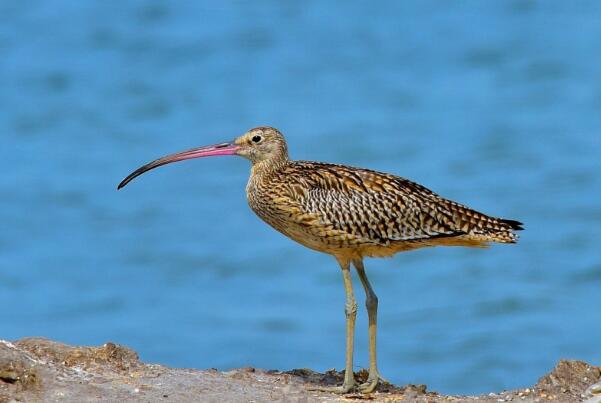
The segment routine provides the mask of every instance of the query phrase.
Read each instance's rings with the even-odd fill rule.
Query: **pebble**
[[[592,402],[601,402],[601,382],[598,382],[588,387],[583,394],[583,397],[586,397],[590,399],[586,400],[587,403]]]

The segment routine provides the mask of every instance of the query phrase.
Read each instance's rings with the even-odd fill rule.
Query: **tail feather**
[[[518,221],[514,220],[504,219],[497,219],[498,223],[499,223],[501,228],[498,227],[493,230],[488,232],[488,236],[490,236],[493,242],[508,243],[516,243],[519,237],[515,231],[519,231],[524,229],[522,223]]]
[[[515,220],[505,219],[502,219],[498,220],[502,223],[503,223],[510,227],[511,230],[517,230],[515,231],[524,230],[523,223]]]

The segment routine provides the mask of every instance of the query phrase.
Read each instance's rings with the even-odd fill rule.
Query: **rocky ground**
[[[230,402],[257,402],[270,401],[307,402],[332,402],[360,400],[379,402],[409,401],[414,402],[502,402],[506,401],[529,402],[601,402],[601,368],[583,362],[561,360],[549,374],[545,375],[532,388],[474,396],[448,396],[426,390],[426,385],[410,385],[399,387],[386,384],[370,395],[352,394],[340,396],[329,393],[310,391],[311,386],[342,383],[342,373],[333,371],[322,374],[306,369],[283,372],[246,368],[223,372],[212,370],[177,369],[140,362],[136,353],[128,348],[109,343],[99,347],[75,347],[40,338],[27,338],[14,342],[0,341],[0,402]],[[366,378],[366,372],[358,372],[357,379]]]

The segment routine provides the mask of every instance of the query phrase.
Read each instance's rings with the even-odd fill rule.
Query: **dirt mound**
[[[343,378],[343,372],[333,371],[319,373],[306,368],[283,372],[246,368],[223,372],[211,370],[176,369],[141,363],[137,354],[129,348],[110,343],[97,347],[71,346],[41,338],[27,338],[14,342],[0,341],[0,402],[116,402],[214,402],[271,401],[306,402],[312,401],[329,402],[364,400],[380,402],[402,401],[421,402],[475,401],[490,402],[509,401],[532,402],[550,401],[555,402],[601,402],[601,368],[579,361],[562,360],[532,388],[474,396],[448,396],[426,390],[426,385],[408,385],[400,387],[386,383],[379,385],[377,391],[369,395],[353,394],[342,396],[308,390],[311,386],[340,384]],[[367,379],[367,372],[363,370],[355,374],[359,381]]]

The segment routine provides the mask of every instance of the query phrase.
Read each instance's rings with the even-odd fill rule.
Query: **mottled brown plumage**
[[[257,128],[250,132],[249,137],[261,132],[265,140],[280,143],[278,150],[271,159],[255,163],[247,188],[247,195],[250,206],[256,214],[275,229],[307,247],[337,256],[341,255],[354,258],[390,256],[395,253],[427,246],[443,245],[466,246],[484,246],[489,242],[513,243],[517,238],[513,230],[520,229],[518,222],[491,217],[441,197],[424,187],[401,177],[369,170],[340,165],[303,161],[292,161],[288,159],[284,138],[277,130],[270,128]]]
[[[482,247],[491,242],[514,243],[518,239],[514,231],[523,229],[519,222],[489,216],[439,196],[425,187],[400,177],[367,169],[324,163],[289,160],[285,138],[276,128],[259,127],[249,131],[232,142],[194,149],[159,159],[139,168],[120,183],[119,189],[137,176],[153,168],[175,161],[211,155],[240,155],[252,161],[252,172],[246,188],[249,205],[256,214],[275,229],[306,247],[332,255],[337,259],[342,269],[347,299],[345,309],[347,320],[346,370],[344,384],[334,391],[347,392],[356,387],[352,372],[354,326],[357,307],[354,298],[350,273],[351,262],[355,267],[366,293],[366,302],[369,318],[370,364],[368,382],[358,387],[362,392],[371,392],[382,379],[377,369],[376,348],[377,298],[367,278],[363,265],[363,257],[382,257],[427,246],[459,246]]]

